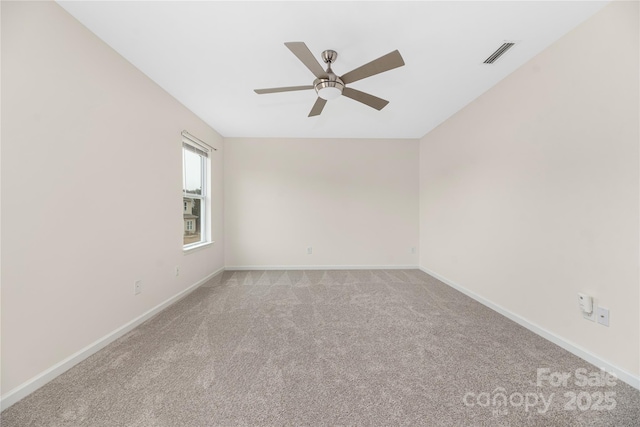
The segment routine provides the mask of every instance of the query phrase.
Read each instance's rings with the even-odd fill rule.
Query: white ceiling
[[[58,1],[64,8],[99,37],[225,137],[394,138],[420,138],[559,38],[603,7],[608,1],[498,1],[320,2],[236,2],[80,1],[74,2]],[[283,44],[289,41],[304,41],[321,62],[320,53],[327,49],[337,50],[339,56],[332,69],[340,75],[396,49],[403,55],[405,66],[348,85],[391,102],[379,112],[344,96],[327,103],[321,116],[307,118],[316,97],[314,90],[258,95],[252,89],[313,84],[314,76]],[[492,66],[481,63],[506,40],[520,42]]]

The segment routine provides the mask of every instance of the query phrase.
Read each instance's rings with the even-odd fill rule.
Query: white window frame
[[[212,152],[209,148],[186,136],[183,131],[182,146],[183,203],[185,198],[200,200],[200,241],[183,245],[183,249],[185,253],[190,251],[213,243],[211,237],[211,204],[210,187],[209,183],[211,174],[211,156]],[[202,180],[201,187],[203,193],[199,195],[186,192],[185,185],[186,164],[185,161],[185,149],[194,152],[201,156],[201,172]],[[196,229],[194,220],[193,229]],[[183,214],[184,212],[184,202],[183,204]]]

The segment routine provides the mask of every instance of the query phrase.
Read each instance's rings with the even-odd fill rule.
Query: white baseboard
[[[457,290],[524,327],[542,337],[566,350],[580,358],[598,367],[603,368],[608,372],[612,372],[621,380],[633,387],[640,390],[640,377],[626,371],[614,365],[585,349],[565,339],[500,306],[456,283],[426,268],[419,267],[420,270],[439,280]]]
[[[124,335],[142,323],[172,304],[183,298],[213,277],[225,270],[224,268],[220,268],[177,294],[156,306],[112,332],[101,338],[39,374],[8,392],[0,398],[0,410],[4,410],[28,395],[63,373]]]
[[[360,270],[401,269],[417,269],[420,267],[413,265],[410,266],[396,265],[319,265],[243,265],[239,266],[226,266],[224,269],[228,271],[233,270],[311,270]]]

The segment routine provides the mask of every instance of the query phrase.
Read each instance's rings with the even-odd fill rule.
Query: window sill
[[[193,246],[191,246],[187,248],[183,248],[183,254],[186,255],[206,248],[214,245],[216,241],[210,241],[212,242],[207,242],[203,243]]]

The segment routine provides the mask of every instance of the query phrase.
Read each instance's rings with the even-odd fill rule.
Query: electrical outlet
[[[597,321],[598,323],[608,327],[609,325],[609,309],[601,307],[600,306],[597,310]]]
[[[137,280],[134,284],[134,295],[140,294],[142,291],[142,282],[141,280]]]
[[[313,252],[313,251],[312,247],[307,247],[307,254],[311,255]]]
[[[179,276],[180,273],[179,266],[176,266],[175,269],[175,275],[176,277]]]

